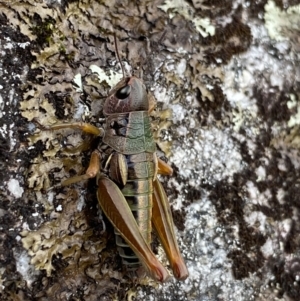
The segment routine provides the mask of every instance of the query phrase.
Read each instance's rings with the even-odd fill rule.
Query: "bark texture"
[[[42,0],[0,1],[0,265],[0,300],[82,300],[86,301],[101,300],[300,300],[300,201],[299,169],[300,81],[299,61],[300,41],[299,5],[296,1],[267,0],[249,1],[156,0],[152,1],[96,1],[90,0],[66,1]],[[105,96],[120,78],[120,66],[116,59],[112,32],[117,34],[120,55],[128,73],[142,77],[153,98],[157,101],[157,109],[153,114],[153,125],[160,156],[166,156],[175,172],[173,177],[162,179],[172,207],[179,242],[191,275],[185,282],[171,281],[161,286],[148,278],[133,281],[123,270],[114,242],[113,229],[97,207],[95,181],[49,191],[44,191],[66,178],[85,171],[92,148],[99,142],[72,130],[53,132],[39,130],[36,121],[44,125],[75,121],[90,122],[100,127],[104,122],[102,109]],[[161,247],[154,238],[154,248],[163,264],[168,265]]]

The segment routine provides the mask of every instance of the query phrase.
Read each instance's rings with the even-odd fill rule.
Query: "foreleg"
[[[51,126],[46,126],[42,125],[37,121],[35,120],[36,123],[38,123],[42,130],[50,130],[69,129],[73,129],[80,130],[83,132],[97,136],[103,136],[104,134],[104,130],[93,125],[88,123],[78,122],[67,123],[55,124]]]

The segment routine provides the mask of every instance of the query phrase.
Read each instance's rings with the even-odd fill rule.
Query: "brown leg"
[[[173,170],[170,165],[169,165],[165,162],[159,158],[157,158],[158,160],[158,173],[163,175],[167,175],[171,176],[173,174]]]
[[[165,192],[161,184],[157,178],[153,183],[154,188],[153,201],[153,210],[152,221],[153,225],[157,232],[168,258],[175,277],[180,280],[183,280],[187,278],[189,274],[183,258],[180,252],[175,235],[174,231],[174,227],[172,215],[167,197]]]
[[[100,155],[98,151],[96,149],[91,155],[89,166],[85,174],[72,177],[50,188],[49,189],[49,190],[55,188],[63,186],[67,186],[72,184],[77,183],[81,181],[91,179],[89,178],[94,178],[98,173],[100,169]]]
[[[37,122],[43,130],[50,130],[69,129],[77,129],[90,134],[97,136],[103,136],[104,132],[105,131],[101,128],[98,128],[92,124],[80,122],[68,123],[57,124],[50,126],[44,126],[40,124]]]
[[[156,106],[156,102],[157,103],[155,98],[154,97],[151,93],[148,93],[148,99],[149,107],[148,111],[149,115],[155,108]]]
[[[165,268],[158,260],[153,253],[150,246],[147,243],[140,232],[137,224],[125,198],[118,187],[113,181],[106,177],[103,176],[99,178],[97,195],[100,206],[107,217],[131,248],[144,266],[153,279],[163,282],[169,278],[169,273]]]

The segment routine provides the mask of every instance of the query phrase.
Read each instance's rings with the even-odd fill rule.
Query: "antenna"
[[[124,67],[120,59],[119,52],[118,53],[117,41],[116,34],[114,31],[114,36],[115,50],[117,58],[121,66],[122,71],[123,75],[123,78],[125,78],[125,72]]]

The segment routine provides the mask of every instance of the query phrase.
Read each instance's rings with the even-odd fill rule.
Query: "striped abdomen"
[[[152,212],[152,207],[153,179],[155,172],[155,164],[154,155],[151,153],[142,153],[138,154],[125,156],[128,173],[126,185],[120,190],[126,199],[136,221],[140,231],[147,243],[151,244],[151,232],[152,228],[151,224]],[[116,238],[116,242],[120,256],[122,257],[124,264],[134,267],[138,265],[139,261],[128,245],[119,234],[117,230],[115,230]]]

